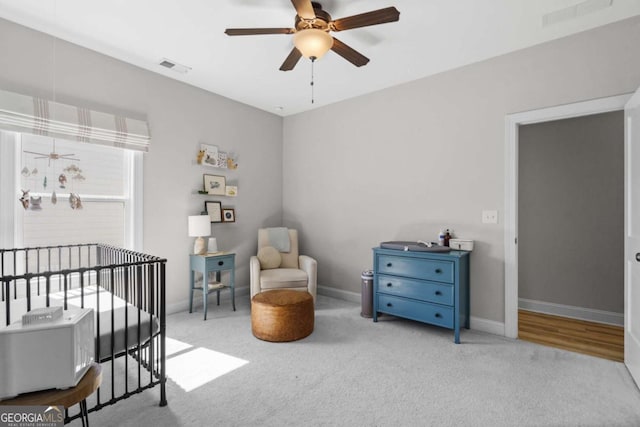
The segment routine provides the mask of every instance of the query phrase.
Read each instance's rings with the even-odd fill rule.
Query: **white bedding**
[[[99,329],[99,361],[111,356],[111,338],[113,329],[113,343],[114,347],[113,354],[117,355],[126,349],[136,347],[138,343],[138,328],[140,332],[140,345],[146,343],[151,335],[155,335],[159,330],[159,322],[156,316],[152,316],[148,312],[141,310],[109,292],[103,288],[91,285],[84,288],[84,308],[93,308],[96,334]],[[10,307],[11,323],[21,320],[22,315],[27,312],[27,301],[25,297],[10,300]],[[74,289],[67,292],[67,300],[68,306],[81,307],[81,294],[80,289]],[[38,297],[34,290],[31,302],[32,309],[46,306],[46,299],[43,291]],[[50,306],[63,306],[64,300],[64,291],[50,293]],[[6,301],[1,301],[0,306],[0,328],[5,327],[6,319]],[[125,328],[127,332],[127,343],[125,346]]]

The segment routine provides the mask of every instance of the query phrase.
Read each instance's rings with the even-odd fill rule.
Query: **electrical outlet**
[[[498,211],[496,210],[483,210],[482,213],[482,223],[489,224],[497,224],[498,222]]]

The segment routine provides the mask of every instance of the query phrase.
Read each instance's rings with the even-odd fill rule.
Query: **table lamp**
[[[210,217],[207,215],[188,216],[188,231],[190,237],[196,237],[194,248],[194,254],[198,254],[201,255],[206,253],[207,249],[204,237],[211,235],[211,230]]]

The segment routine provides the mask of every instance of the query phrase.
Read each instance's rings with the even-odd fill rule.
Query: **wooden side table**
[[[193,309],[193,298],[194,290],[202,290],[203,299],[204,321],[207,317],[207,305],[208,295],[213,292],[217,292],[217,303],[219,306],[220,300],[220,291],[226,288],[230,289],[232,302],[233,311],[235,311],[235,253],[222,253],[220,254],[202,255],[190,254],[190,301],[189,312],[192,313]],[[221,285],[221,271],[230,271],[229,285]],[[203,274],[203,280],[201,288],[195,285],[195,272],[197,271]],[[216,280],[218,284],[213,286],[209,285],[208,280],[209,273],[216,273]]]
[[[101,384],[102,380],[102,369],[101,365],[97,363],[93,363],[78,384],[74,387],[61,390],[53,389],[22,394],[14,398],[6,400],[0,401],[0,405],[7,406],[37,405],[42,406],[55,406],[59,405],[63,406],[67,409],[74,405],[79,403],[82,423],[83,426],[89,426],[88,413],[86,398],[92,394]]]

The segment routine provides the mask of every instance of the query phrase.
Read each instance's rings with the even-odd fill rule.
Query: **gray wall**
[[[238,198],[216,198],[236,210],[236,224],[214,224],[212,228],[220,249],[237,252],[237,286],[248,286],[248,258],[256,251],[258,227],[268,225],[280,225],[282,220],[282,118],[138,68],[86,49],[59,40],[56,44],[55,70],[51,37],[0,19],[0,88],[49,98],[53,97],[53,78],[55,73],[56,100],[111,112],[147,116],[152,136],[152,148],[144,156],[144,251],[167,258],[167,299],[172,309],[185,308],[188,297],[188,256],[193,247],[193,239],[187,236],[187,216],[201,213],[205,201],[217,199],[194,194],[201,187],[203,173],[222,174],[239,186]],[[196,165],[195,158],[201,142],[219,146],[220,150],[236,152],[240,168],[233,172]]]
[[[361,270],[372,265],[371,248],[386,239],[435,239],[441,227],[451,227],[457,236],[476,240],[475,248],[471,258],[471,316],[500,322],[504,320],[504,236],[503,232],[505,151],[505,116],[513,113],[632,92],[640,85],[640,55],[634,55],[640,35],[639,17],[537,46],[305,113],[284,118],[284,149],[283,193],[285,225],[299,225],[305,251],[318,259],[319,284],[346,291],[359,292]],[[500,224],[481,224],[482,209],[498,209]]]
[[[630,92],[640,86],[640,55],[631,55],[640,36],[640,17],[611,25],[284,119],[145,71],[85,49],[61,42],[57,46],[56,73],[57,100],[91,107],[147,115],[153,136],[152,152],[145,156],[145,250],[168,258],[169,300],[176,304],[187,301],[187,257],[193,242],[186,234],[186,216],[200,211],[204,198],[192,194],[205,170],[193,164],[194,153],[201,141],[238,153],[240,167],[233,177],[239,185],[239,196],[235,201],[238,224],[213,227],[222,248],[238,252],[238,279],[241,285],[248,284],[248,258],[255,250],[256,229],[262,225],[295,225],[301,229],[301,250],[319,259],[319,285],[359,293],[361,269],[371,266],[371,247],[390,239],[435,239],[440,228],[451,227],[457,236],[477,240],[471,261],[471,316],[502,322],[504,310],[504,254],[502,217],[497,225],[481,224],[482,209],[504,210],[504,118],[506,114]],[[52,96],[52,38],[0,19],[0,87],[33,95]]]
[[[609,113],[523,126],[519,128],[518,239],[519,297],[533,300],[622,313],[624,309],[624,112],[618,111]]]

